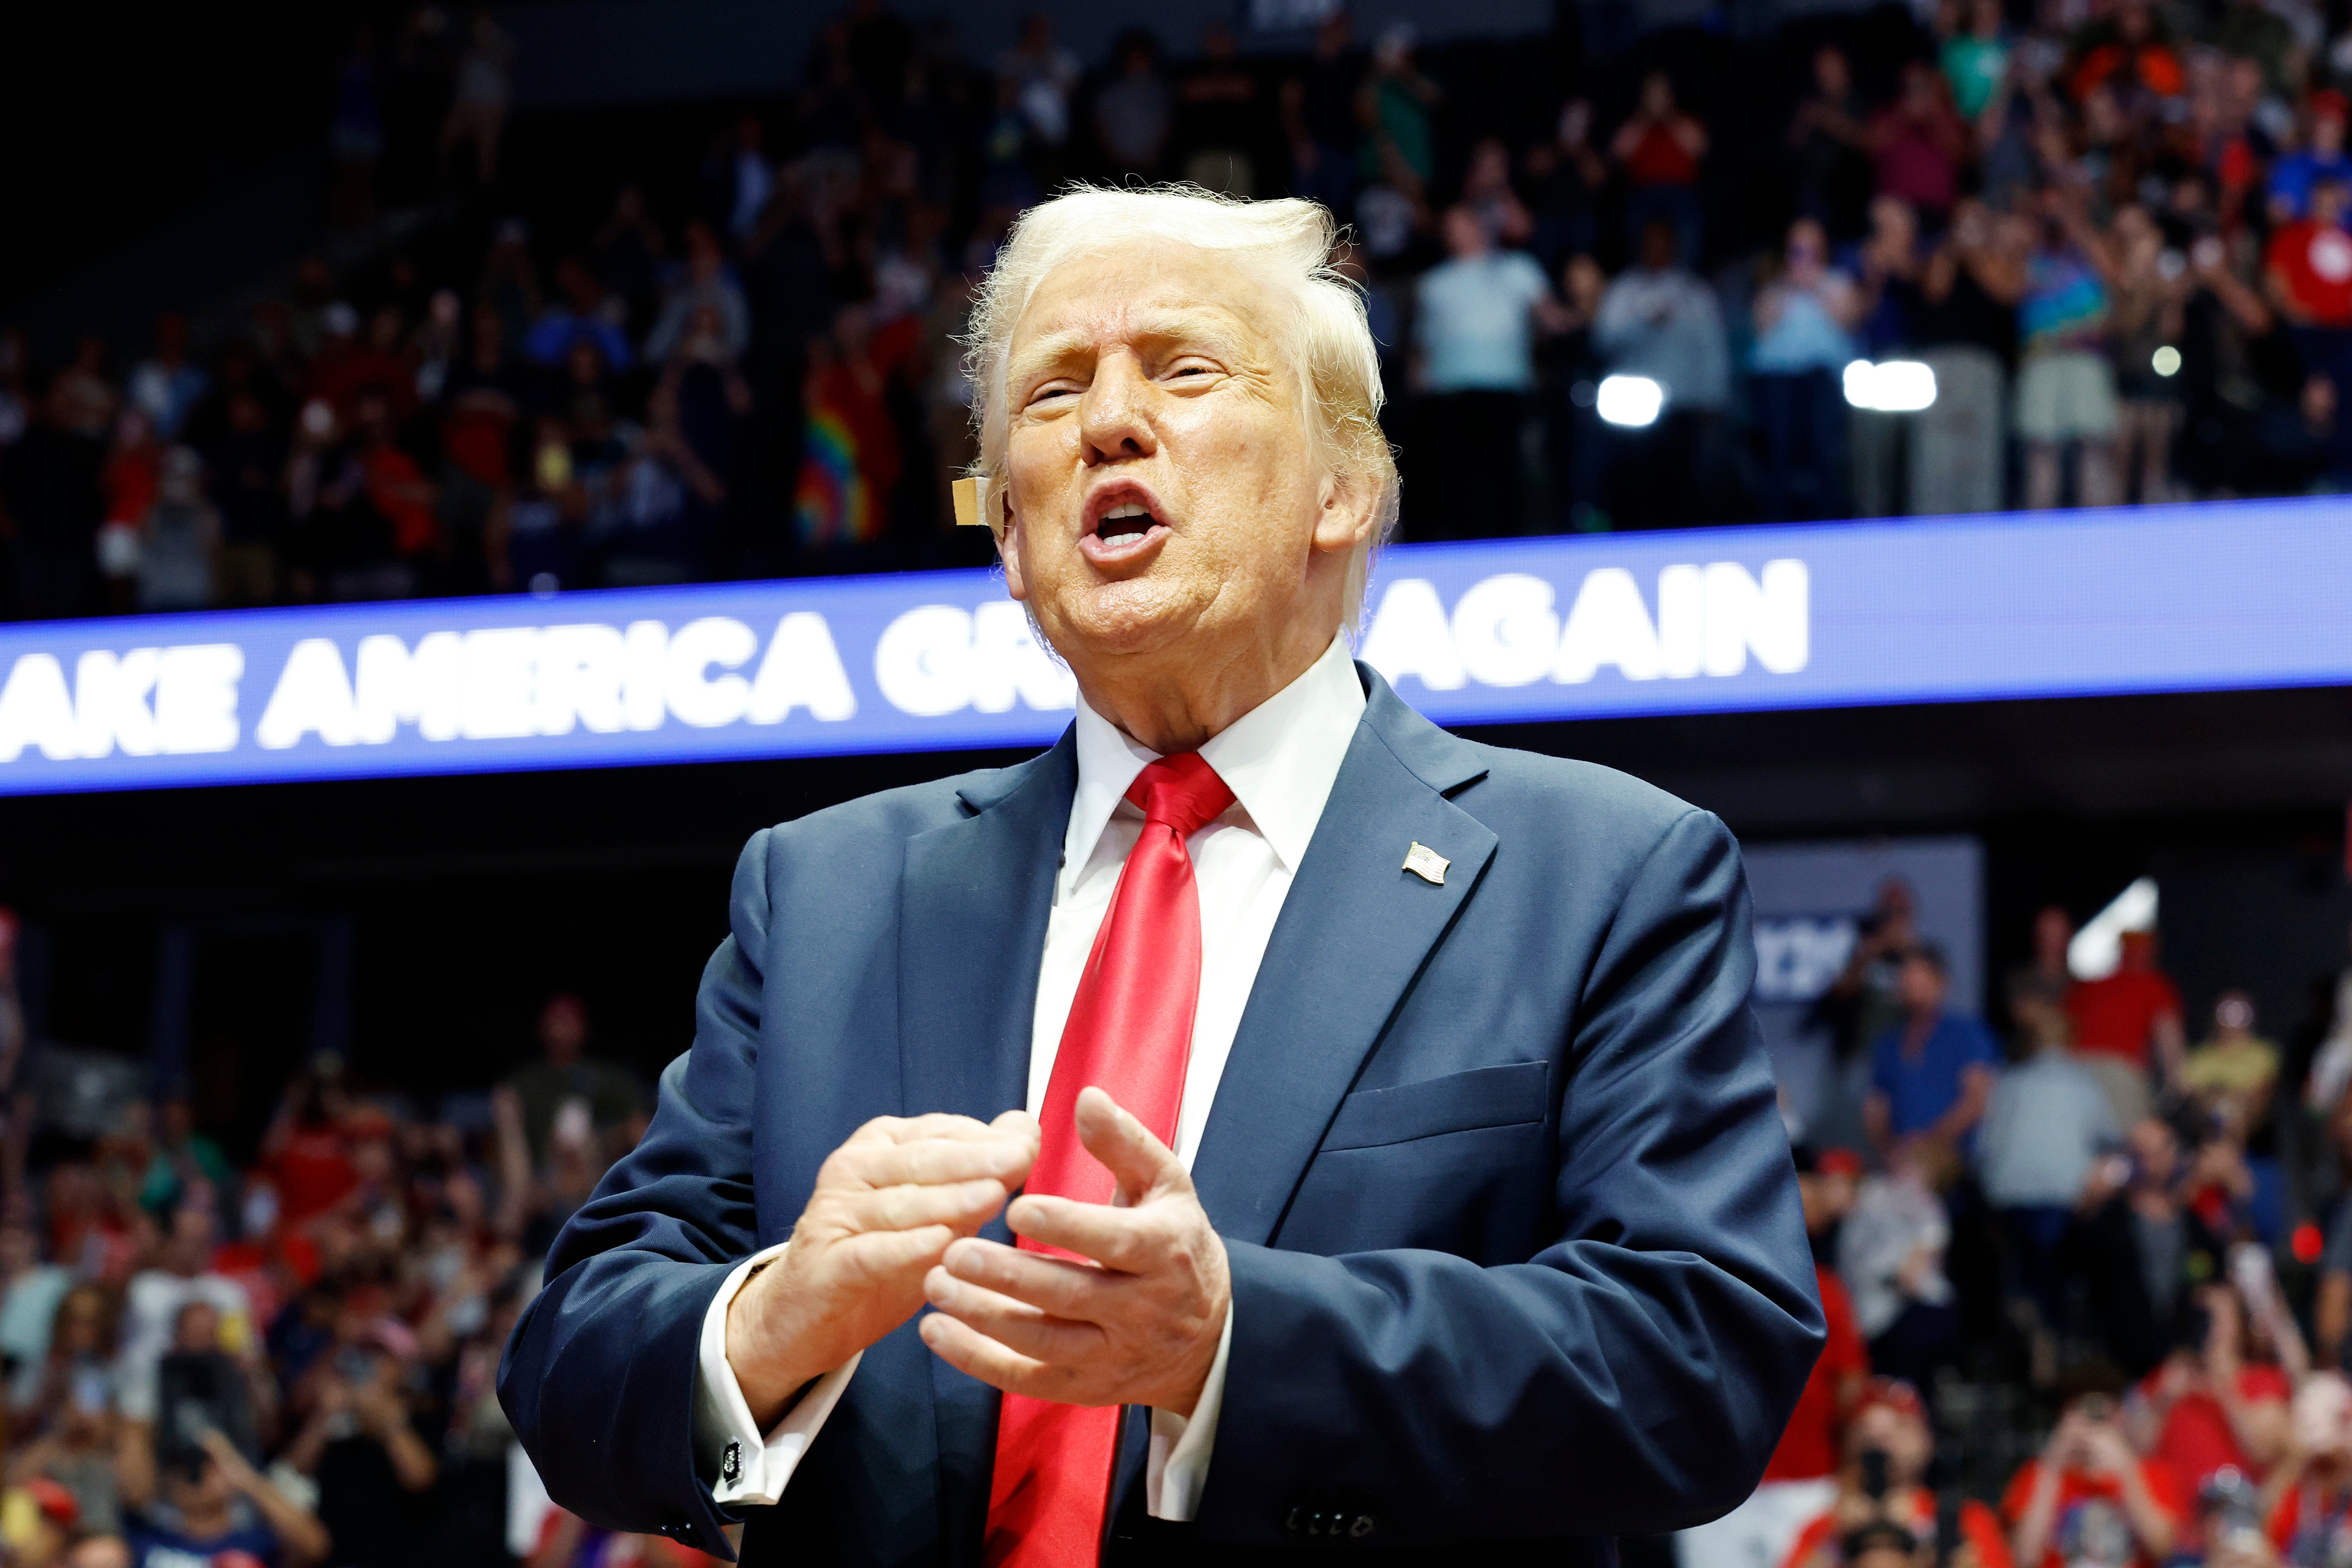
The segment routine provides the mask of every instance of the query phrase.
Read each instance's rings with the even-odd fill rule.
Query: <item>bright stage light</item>
[[[1653,425],[1659,416],[1664,399],[1664,388],[1655,381],[1645,376],[1612,374],[1601,382],[1596,401],[1597,412],[1605,422],[1623,427],[1639,428]]]
[[[1886,413],[1919,412],[1932,405],[1937,395],[1933,368],[1921,362],[1898,360],[1877,363],[1858,359],[1845,366],[1843,377],[1844,397],[1853,408]]]
[[[2166,344],[2156,348],[2151,356],[2151,368],[2158,376],[2168,378],[2178,374],[2181,367],[2182,357],[2179,349],[2173,345]]]

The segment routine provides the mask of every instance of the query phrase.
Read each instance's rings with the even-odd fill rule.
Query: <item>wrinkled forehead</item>
[[[1075,357],[1091,358],[1114,347],[1174,342],[1221,351],[1253,362],[1272,361],[1277,354],[1275,294],[1263,275],[1234,255],[1162,237],[1147,237],[1071,257],[1047,273],[1033,291],[1013,328],[1007,358],[1007,381],[1014,384],[1044,365]]]

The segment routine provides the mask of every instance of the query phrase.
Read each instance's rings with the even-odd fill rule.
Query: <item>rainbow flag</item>
[[[795,522],[801,545],[807,550],[870,542],[881,534],[882,518],[861,463],[856,432],[839,409],[821,405],[812,410],[806,425],[803,458],[795,495]]]

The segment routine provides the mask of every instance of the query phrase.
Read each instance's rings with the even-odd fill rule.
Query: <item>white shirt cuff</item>
[[[1191,1418],[1154,1408],[1150,1414],[1150,1433],[1146,1468],[1147,1507],[1150,1518],[1187,1523],[1196,1517],[1212,1456],[1232,1341],[1233,1311],[1231,1302],[1213,1363]]]
[[[764,1506],[775,1504],[858,1365],[862,1352],[815,1382],[768,1435],[759,1432],[725,1352],[728,1308],[754,1269],[781,1254],[787,1244],[777,1244],[748,1258],[727,1277],[706,1313],[699,1342],[692,1436],[697,1472],[720,1506]]]

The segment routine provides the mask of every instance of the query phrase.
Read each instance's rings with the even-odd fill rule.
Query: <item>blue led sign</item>
[[[17,625],[0,628],[0,795],[1044,744],[1066,724],[1076,690],[992,574],[975,571]],[[1383,557],[1371,593],[1360,654],[1432,719],[1451,725],[1690,712],[2352,683],[2352,501],[2334,500],[2226,503],[2037,517],[2001,516],[1401,546]]]

